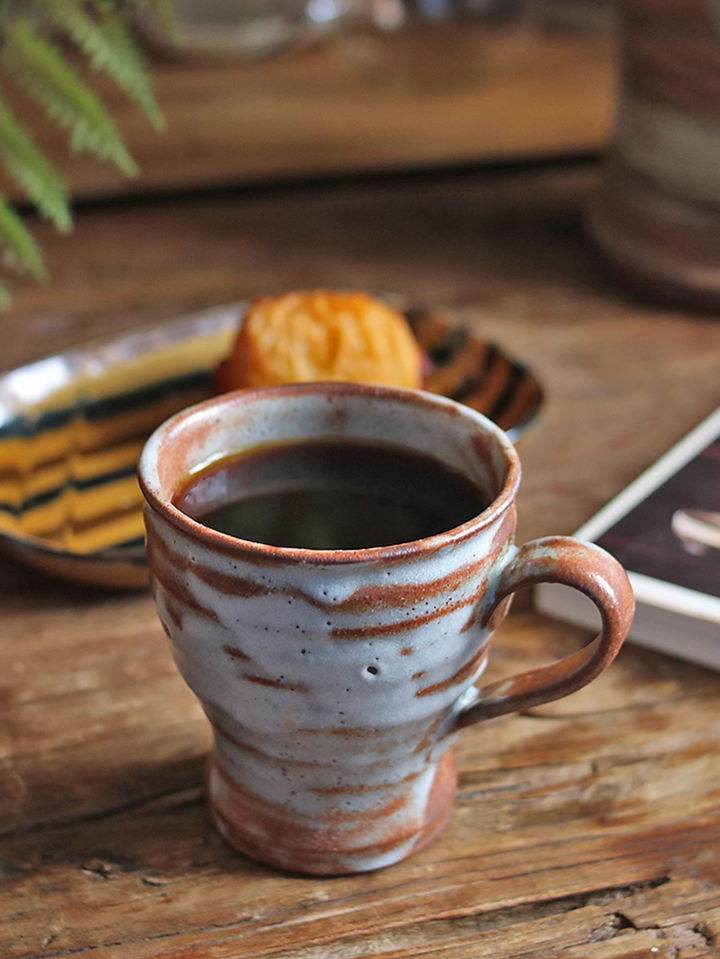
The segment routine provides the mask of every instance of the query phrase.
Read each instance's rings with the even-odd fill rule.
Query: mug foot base
[[[451,753],[447,752],[436,766],[420,825],[417,818],[405,822],[396,812],[382,822],[370,814],[364,823],[360,815],[350,822],[345,820],[335,825],[319,824],[309,825],[299,817],[291,817],[287,810],[261,800],[233,781],[211,755],[208,765],[207,786],[207,803],[210,820],[218,832],[234,850],[256,860],[285,871],[328,876],[373,871],[399,862],[423,848],[443,829],[451,815],[455,797],[457,774]]]

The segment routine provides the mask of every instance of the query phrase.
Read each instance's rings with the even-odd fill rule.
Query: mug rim
[[[295,562],[318,566],[357,563],[400,558],[434,551],[451,543],[461,542],[491,525],[511,507],[520,484],[521,470],[518,454],[504,431],[485,415],[448,397],[418,389],[342,381],[303,382],[225,392],[188,407],[168,418],[153,432],[144,445],[138,465],[138,480],[148,508],[152,509],[180,531],[224,553],[245,554],[249,558],[280,562]],[[310,394],[324,396],[355,396],[384,399],[409,406],[439,409],[452,418],[461,416],[492,436],[505,458],[506,472],[501,488],[485,509],[460,525],[433,535],[402,543],[356,549],[333,549],[325,550],[271,545],[235,537],[205,525],[182,511],[162,488],[155,469],[164,444],[170,442],[173,434],[200,418],[216,414],[221,408],[276,397],[280,399]]]

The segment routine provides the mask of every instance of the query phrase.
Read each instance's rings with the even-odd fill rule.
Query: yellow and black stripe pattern
[[[236,304],[126,336],[99,346],[89,346],[35,363],[0,376],[0,539],[26,561],[56,575],[112,586],[142,585],[146,579],[141,494],[135,474],[139,455],[147,436],[171,414],[213,394],[213,370],[229,352],[243,312],[243,304]],[[541,388],[529,370],[459,324],[455,316],[419,309],[406,309],[407,317],[430,361],[427,389],[447,395],[483,412],[515,438],[537,413],[542,401]]]
[[[138,457],[149,434],[167,417],[187,406],[213,394],[213,370],[230,349],[242,310],[235,306],[144,332],[130,334],[108,344],[76,350],[23,367],[0,378],[0,537],[25,559],[52,572],[113,585],[136,585],[146,580],[141,495],[136,476]]]

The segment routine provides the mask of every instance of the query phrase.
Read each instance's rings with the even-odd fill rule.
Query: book
[[[636,597],[636,614],[627,639],[697,663],[720,670],[720,408],[710,415],[573,534],[578,539],[593,542],[607,550],[626,568]],[[579,625],[597,628],[601,619],[592,603],[575,589],[555,584],[542,584],[535,589],[535,605],[542,612]]]

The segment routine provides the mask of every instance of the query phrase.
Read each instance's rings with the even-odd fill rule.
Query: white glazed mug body
[[[526,571],[512,567],[519,462],[506,436],[483,416],[447,400],[414,391],[379,389],[348,384],[323,384],[230,394],[187,410],[167,422],[152,436],[141,458],[140,477],[146,499],[147,546],[153,593],[180,672],[200,700],[214,728],[215,742],[208,768],[208,804],[214,824],[231,845],[250,856],[289,870],[329,874],[375,869],[396,862],[425,844],[445,823],[454,805],[455,769],[448,748],[467,714],[481,720],[475,684],[486,663],[491,632],[508,609],[498,592],[504,572],[513,590]],[[380,442],[431,453],[475,481],[489,505],[482,513],[454,530],[408,544],[352,551],[311,551],[248,543],[200,525],[173,506],[173,495],[189,474],[217,457],[274,443],[319,438]],[[528,695],[526,682],[513,690],[512,681],[490,698],[497,716]],[[583,684],[564,679],[554,696]]]

